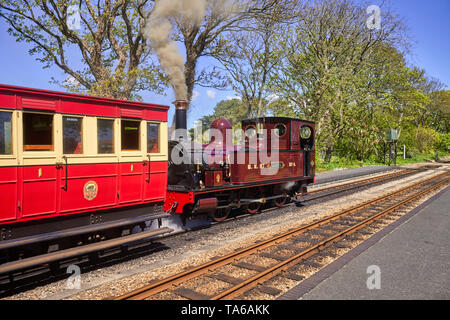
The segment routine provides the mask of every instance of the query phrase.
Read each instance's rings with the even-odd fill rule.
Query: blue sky
[[[413,42],[412,54],[408,58],[410,63],[425,69],[428,75],[437,78],[450,89],[450,43],[449,39],[450,29],[450,1],[446,0],[392,0],[391,4],[397,13],[406,20]],[[61,87],[49,82],[52,76],[58,79],[66,78],[61,70],[55,67],[43,69],[41,63],[27,53],[31,46],[24,43],[17,43],[7,32],[7,24],[0,18],[0,41],[1,45],[0,56],[0,83],[21,86],[61,91]],[[222,91],[199,87],[195,87],[195,97],[188,116],[188,126],[191,127],[194,120],[211,113],[214,107],[219,101],[234,96],[234,92]],[[142,94],[144,101],[154,103],[171,105],[174,98],[173,94],[169,88],[166,96],[157,95],[150,92]],[[203,58],[198,65],[205,66],[215,62],[209,58]],[[172,119],[173,107],[169,113],[169,119]]]

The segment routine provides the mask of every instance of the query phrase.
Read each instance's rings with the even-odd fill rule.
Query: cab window
[[[12,113],[10,112],[6,112],[0,111],[0,155],[8,155],[12,154]]]
[[[149,123],[151,122],[147,123],[147,153],[158,153],[160,152],[159,145],[159,126],[161,126],[157,123]]]
[[[82,118],[76,117],[63,117],[63,154],[83,154],[82,133]]]
[[[287,130],[285,125],[283,124],[279,124],[275,126],[274,132],[277,137],[283,137],[286,133]]]
[[[54,151],[53,138],[53,115],[44,114],[24,113],[23,116],[23,127],[24,151]]]

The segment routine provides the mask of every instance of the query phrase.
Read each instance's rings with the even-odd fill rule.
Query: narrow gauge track
[[[283,206],[284,207],[291,205],[303,205],[304,203],[313,202],[318,199],[330,197],[353,190],[361,191],[363,188],[372,187],[384,183],[414,175],[421,172],[424,172],[430,169],[435,169],[435,167],[431,168],[428,166],[423,166],[416,168],[409,168],[385,174],[375,176],[338,184],[310,191],[305,195],[300,195],[295,199]],[[256,214],[244,213],[240,213],[232,215],[222,222],[212,222],[211,225],[225,223],[249,217]],[[166,236],[169,237],[176,235],[176,232]],[[263,207],[261,211],[269,208]],[[276,209],[276,206],[272,207]],[[358,178],[356,177],[351,179]]]
[[[68,277],[67,268],[72,265],[78,266],[83,273],[111,266],[120,263],[135,259],[169,249],[166,245],[158,241],[153,240],[135,243],[131,243],[125,246],[113,248],[100,252],[61,261],[56,263],[46,264],[27,270],[15,275],[13,279],[7,275],[0,277],[0,298],[11,295],[40,286],[64,279]]]
[[[198,299],[233,299],[256,287],[275,296],[280,293],[278,289],[264,286],[264,282],[282,272],[285,277],[295,280],[299,280],[300,276],[294,273],[290,273],[288,269],[343,238],[369,225],[439,187],[449,184],[450,180],[448,171],[438,175],[423,181],[418,185],[409,186],[400,190],[335,214],[319,221],[292,230],[233,253],[229,254],[183,272],[150,284],[144,287],[115,298],[115,300],[142,300],[152,297],[158,299],[158,294],[169,292],[178,296],[193,300]],[[189,280],[200,281],[203,276],[208,278],[202,282],[209,284],[215,280],[227,285],[210,295],[190,289]],[[228,267],[256,271],[256,273],[246,278],[239,278],[228,275],[225,271]],[[276,262],[269,266],[262,266],[244,261],[251,256],[271,259]],[[294,253],[287,255],[279,255],[284,249]]]
[[[429,169],[424,167],[420,167],[417,169],[405,169],[398,171],[378,176],[352,181],[345,183],[340,184],[322,188],[315,190],[309,191],[307,195],[301,197],[301,201],[304,202],[310,201],[349,191],[354,189],[361,188],[375,184],[389,181],[395,179],[402,178],[421,172],[428,170]]]
[[[49,282],[58,280],[67,277],[65,271],[70,264],[75,264],[83,268],[84,271],[94,270],[105,266],[139,257],[143,255],[166,249],[164,245],[158,241],[168,238],[187,232],[207,228],[208,226],[196,228],[195,229],[175,232],[156,238],[138,241],[131,241],[128,243],[122,243],[116,247],[106,249],[94,249],[103,243],[99,242],[90,245],[94,248],[88,252],[84,252],[83,245],[77,249],[78,254],[65,257],[61,255],[61,251],[56,251],[50,254],[28,258],[24,260],[21,260],[19,264],[0,264],[0,294],[4,294],[8,292],[18,292],[21,288],[25,288],[38,285],[43,282]],[[360,189],[413,175],[419,172],[423,172],[429,169],[427,166],[414,169],[405,169],[390,173],[362,179],[322,188],[308,193],[308,195],[300,197],[300,201],[294,200],[295,203],[305,203],[318,199],[328,197],[356,189]],[[235,221],[234,220],[253,216],[247,213],[230,217],[219,224]],[[47,259],[42,259],[45,255]],[[214,222],[211,224],[218,224]]]

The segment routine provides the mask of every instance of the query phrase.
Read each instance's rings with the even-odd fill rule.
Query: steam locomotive
[[[221,118],[212,122],[210,129],[210,141],[204,145],[183,139],[173,140],[169,144],[169,159],[167,195],[164,207],[165,211],[181,214],[185,216],[207,212],[214,221],[225,220],[233,208],[243,208],[250,214],[256,214],[266,202],[271,201],[277,206],[283,206],[288,200],[299,192],[306,193],[308,184],[314,182],[314,123],[303,120],[281,117],[266,117],[242,121],[244,144],[235,146],[230,138],[232,127],[226,119]],[[186,130],[184,101],[175,101],[177,129]],[[173,157],[177,157],[179,161],[174,161]]]
[[[169,142],[167,115],[170,106],[95,97],[5,85],[0,85],[0,253],[27,243],[47,241],[48,245],[59,239],[86,239],[87,234],[100,233],[106,238],[120,236],[123,226],[144,226],[145,222],[177,214],[184,218],[199,214],[207,214],[215,221],[223,221],[233,209],[241,208],[252,214],[257,213],[266,202],[282,207],[292,196],[307,192],[307,185],[314,182],[314,123],[304,120],[280,117],[267,117],[242,121],[243,142],[236,146],[228,139],[231,126],[226,119],[218,119],[212,123],[210,142],[203,143],[177,136]],[[186,131],[186,101],[175,101],[176,132]]]

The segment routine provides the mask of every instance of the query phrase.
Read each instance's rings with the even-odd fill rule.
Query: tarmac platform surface
[[[426,300],[431,299],[450,300],[450,186],[443,190],[410,212],[342,256],[279,298],[281,300],[293,300],[297,299],[312,300],[324,299],[335,300],[381,300],[408,300],[413,299]]]

